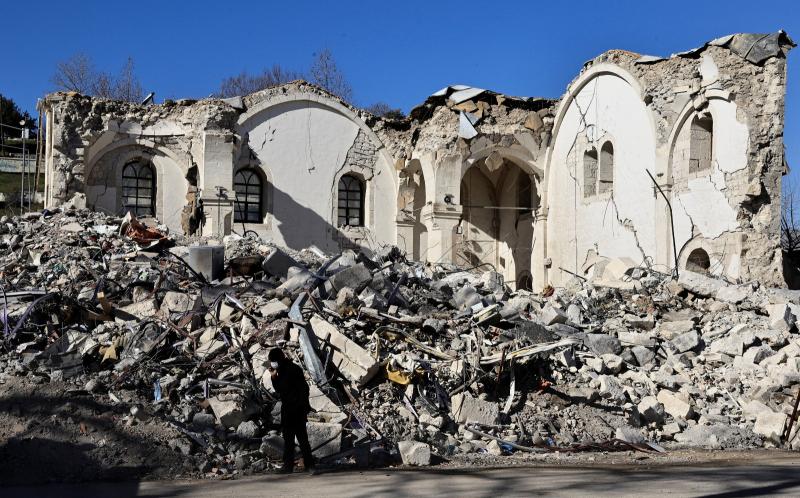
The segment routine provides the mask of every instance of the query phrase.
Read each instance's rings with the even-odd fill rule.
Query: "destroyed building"
[[[65,93],[50,94],[43,102],[48,127],[45,160],[47,205],[56,206],[83,192],[89,208],[115,214],[153,215],[172,230],[213,236],[252,231],[277,244],[300,250],[312,244],[331,252],[353,247],[373,249],[394,243],[415,260],[495,267],[512,287],[540,290],[547,285],[561,286],[574,276],[611,277],[639,264],[668,273],[674,267],[702,272],[740,282],[757,281],[770,285],[783,285],[780,233],[781,176],[786,172],[783,141],[786,54],[794,44],[783,31],[767,35],[737,34],[715,39],[698,48],[666,57],[647,56],[613,49],[587,62],[561,99],[519,98],[467,86],[452,86],[435,93],[402,120],[380,119],[307,82],[297,81],[238,98],[167,101],[160,105],[143,106]]]

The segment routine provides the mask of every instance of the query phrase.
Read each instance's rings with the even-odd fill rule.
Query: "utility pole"
[[[26,168],[26,141],[28,133],[27,124],[24,119],[20,121],[21,130],[22,146],[22,169],[20,177],[21,178],[20,197],[20,205],[21,211],[24,211],[25,189],[24,184]]]

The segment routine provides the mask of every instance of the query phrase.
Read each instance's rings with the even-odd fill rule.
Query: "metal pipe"
[[[659,185],[648,169],[645,169],[646,172],[653,182],[658,191],[664,199],[668,207],[670,218],[671,229],[672,235],[672,240],[674,260],[675,266],[675,274],[676,280],[679,276],[679,272],[677,255],[675,234],[674,225],[673,212],[670,201],[669,201]]]

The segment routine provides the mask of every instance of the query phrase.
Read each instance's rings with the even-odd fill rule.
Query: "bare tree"
[[[401,109],[397,108],[393,108],[384,102],[377,102],[365,108],[365,110],[376,116],[383,117],[389,119],[404,119],[405,115]]]
[[[141,102],[143,97],[143,93],[141,84],[134,71],[134,62],[132,57],[128,57],[113,85],[114,89],[114,98],[118,100],[122,100],[130,102]]]
[[[338,67],[330,49],[325,48],[316,54],[310,70],[311,81],[337,96],[346,101],[351,101],[353,94],[352,87]]]
[[[797,257],[800,253],[800,217],[797,211],[800,207],[795,203],[798,199],[796,188],[791,181],[786,178],[783,183],[782,204],[781,231],[781,246],[784,253],[792,257]]]
[[[83,94],[90,95],[94,93],[97,80],[97,72],[91,59],[86,54],[78,53],[65,60],[57,63],[56,70],[51,79],[52,83],[56,86],[58,90],[73,91]]]
[[[244,71],[238,75],[226,78],[222,82],[220,86],[219,96],[225,98],[250,94],[267,88],[303,78],[302,74],[298,72],[284,70],[279,64],[275,64],[270,68],[264,69],[261,73],[252,75]]]
[[[52,80],[57,89],[77,92],[82,94],[96,96],[104,98],[134,102],[140,102],[143,94],[142,87],[134,71],[134,63],[132,58],[128,57],[119,74],[115,77],[107,73],[97,71],[90,57],[79,52],[68,59],[57,64]]]

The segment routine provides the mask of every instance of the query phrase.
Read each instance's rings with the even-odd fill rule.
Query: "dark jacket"
[[[281,411],[282,416],[305,416],[310,412],[309,393],[309,387],[304,377],[303,370],[297,365],[291,361],[287,360],[280,363],[277,374],[272,380],[272,385],[282,402]]]

